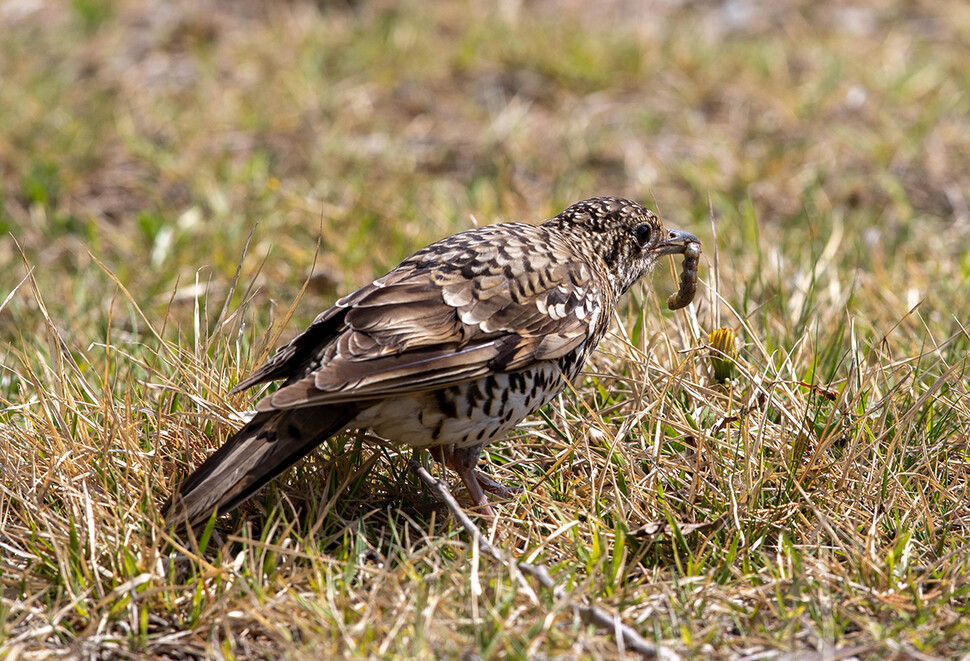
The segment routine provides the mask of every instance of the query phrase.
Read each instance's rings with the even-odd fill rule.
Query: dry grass
[[[579,2],[421,3],[145,3],[0,3],[0,231],[0,429],[0,657],[156,657],[609,658],[625,656],[612,637],[575,621],[564,602],[479,553],[434,497],[407,470],[407,456],[361,435],[340,436],[190,544],[172,538],[160,524],[156,506],[199,460],[228,437],[253,399],[225,394],[244,372],[331,302],[433,239],[480,221],[546,218],[573,201],[601,193],[639,198],[704,241],[699,298],[686,312],[671,314],[660,303],[674,286],[675,266],[632,294],[580,384],[491,450],[487,471],[529,491],[502,509],[487,535],[509,557],[547,564],[574,601],[597,604],[674,653],[722,658],[957,658],[970,653],[970,375],[970,95],[970,11],[964,3],[675,3]],[[716,380],[707,335],[723,325],[740,344],[730,381]]]

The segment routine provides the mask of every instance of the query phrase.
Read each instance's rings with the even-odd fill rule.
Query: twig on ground
[[[681,659],[675,652],[657,646],[647,641],[634,629],[621,621],[618,616],[612,615],[597,607],[584,605],[573,602],[562,588],[556,584],[545,565],[537,565],[519,560],[515,565],[519,571],[534,578],[543,586],[551,591],[557,600],[565,601],[575,614],[583,620],[613,634],[621,648],[634,651],[646,658],[658,658],[667,661],[673,661]],[[409,464],[410,469],[443,500],[478,546],[481,552],[509,568],[513,565],[510,561],[505,559],[496,548],[492,546],[476,525],[462,509],[451,493],[447,485],[434,477],[417,461],[412,460]]]

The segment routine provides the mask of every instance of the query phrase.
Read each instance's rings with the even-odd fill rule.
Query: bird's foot
[[[503,498],[512,498],[523,493],[524,489],[521,487],[511,487],[503,484],[493,479],[482,473],[475,470],[475,476],[482,489]]]
[[[494,512],[490,505],[484,492],[488,491],[502,498],[511,498],[523,492],[523,488],[506,486],[474,469],[478,462],[482,445],[459,448],[452,446],[439,446],[429,448],[429,452],[434,459],[443,465],[456,471],[476,506],[477,511],[485,516],[493,516]]]
[[[477,510],[482,516],[490,517],[494,517],[494,511],[490,505],[480,483],[481,475],[473,468],[465,468],[463,469],[456,469],[465,487],[475,504]]]

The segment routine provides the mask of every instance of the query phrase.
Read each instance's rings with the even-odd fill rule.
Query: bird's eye
[[[636,227],[635,232],[636,239],[640,246],[645,245],[649,241],[651,234],[651,225],[643,224]]]

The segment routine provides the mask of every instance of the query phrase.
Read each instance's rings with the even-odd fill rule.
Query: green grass
[[[916,6],[901,1],[847,9],[836,3],[788,3],[744,14],[745,3],[703,6],[561,3],[347,3],[166,6],[88,1],[0,8],[0,487],[0,657],[97,656],[353,657],[619,658],[613,637],[583,625],[544,589],[474,551],[468,537],[407,469],[408,454],[362,434],[337,437],[192,544],[171,538],[156,509],[193,465],[230,436],[253,397],[226,394],[235,382],[330,304],[428,242],[476,223],[543,220],[585,196],[616,194],[638,199],[704,240],[699,297],[686,312],[671,314],[661,303],[675,285],[675,263],[629,295],[585,378],[506,441],[491,445],[487,472],[528,492],[505,505],[487,534],[506,555],[546,564],[573,599],[616,613],[646,638],[684,656],[734,657],[835,650],[862,658],[960,657],[970,652],[970,301],[970,9],[956,0]],[[718,327],[732,328],[739,346],[731,380],[717,382],[706,337]]]

